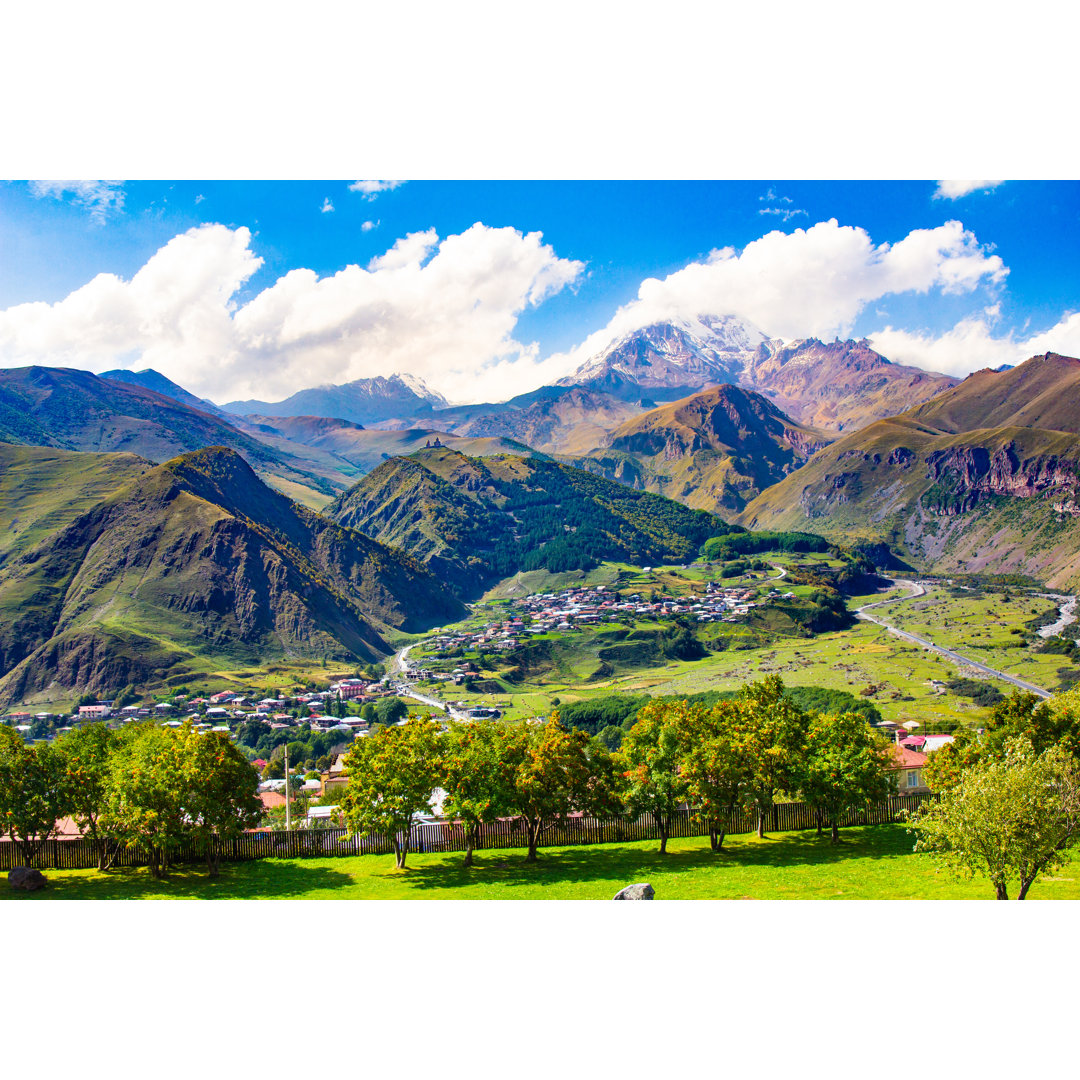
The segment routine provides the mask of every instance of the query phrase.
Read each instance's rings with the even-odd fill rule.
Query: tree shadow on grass
[[[654,842],[640,845],[591,845],[572,848],[540,849],[537,863],[526,863],[523,849],[484,850],[476,852],[474,868],[464,868],[460,858],[450,856],[440,864],[425,863],[415,858],[400,883],[408,889],[448,891],[481,885],[493,885],[510,887],[612,880],[629,883],[655,876],[714,869],[722,873],[725,867],[785,869],[796,866],[836,865],[850,859],[885,859],[910,855],[914,842],[905,830],[879,827],[841,830],[841,844],[832,845],[827,835],[783,834],[761,840],[741,836],[726,840],[722,852],[713,854],[705,837],[690,847],[676,846],[661,856]]]
[[[182,866],[171,869],[168,879],[161,881],[155,880],[146,868],[122,868],[103,873],[96,872],[45,871],[48,882],[46,889],[35,893],[23,893],[9,888],[0,893],[5,899],[44,900],[239,899],[293,899],[308,896],[314,891],[339,889],[353,885],[355,880],[348,873],[323,865],[312,865],[301,859],[291,860],[274,860],[272,865],[258,862],[222,864],[219,878],[210,878],[203,866]]]

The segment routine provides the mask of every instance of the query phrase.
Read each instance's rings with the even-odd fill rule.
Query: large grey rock
[[[628,886],[619,891],[613,898],[615,900],[653,900],[655,895],[653,887],[648,883],[636,883]]]
[[[8,876],[9,887],[29,891],[35,891],[45,888],[48,879],[39,870],[23,866],[19,866],[10,870]]]

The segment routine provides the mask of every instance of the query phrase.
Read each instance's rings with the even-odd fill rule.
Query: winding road
[[[866,613],[872,609],[902,602],[926,595],[927,591],[924,585],[913,581],[901,579],[886,579],[895,585],[906,586],[911,590],[909,595],[866,604],[855,610],[856,618],[879,625],[895,636],[918,645],[954,661],[1011,684],[1019,688],[1044,698],[1049,698],[1052,694],[1043,688],[987,666],[951,650],[938,645],[927,639],[895,627],[879,617]]]

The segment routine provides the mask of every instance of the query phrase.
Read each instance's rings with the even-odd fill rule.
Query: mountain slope
[[[462,615],[463,609],[416,561],[307,510],[262,484],[238,454],[222,446],[180,456],[143,474],[29,549],[8,560],[0,572],[0,703],[23,698],[57,687],[100,692],[132,682],[143,686],[201,671],[289,656],[369,659],[389,651],[380,633],[390,627],[415,630]]]
[[[329,461],[314,460],[295,444],[290,450],[269,445],[212,414],[189,406],[156,392],[73,369],[29,367],[0,370],[0,441],[93,452],[129,452],[159,463],[185,452],[219,444],[236,450],[264,478],[293,496],[318,505],[327,501],[347,486],[349,477]]]
[[[958,384],[955,378],[890,362],[863,341],[836,341],[828,345],[814,338],[784,344],[775,342],[762,345],[741,374],[739,382],[767,396],[778,408],[800,422],[829,431],[850,431],[911,408]]]
[[[397,416],[429,415],[433,409],[447,404],[444,398],[414,376],[396,374],[387,378],[381,376],[356,380],[349,383],[302,390],[279,402],[266,402],[257,400],[233,401],[222,406],[228,413],[261,415],[268,417],[295,416],[319,416],[340,418],[365,425]]]
[[[730,385],[721,385],[653,410],[624,423],[605,439],[605,446],[573,461],[578,466],[619,482],[667,496],[695,508],[732,516],[763,490],[800,466],[811,454],[829,441],[826,434],[790,420],[761,395]]]
[[[749,358],[768,339],[748,321],[732,316],[704,316],[691,320],[675,320],[656,324],[628,333],[586,362],[571,375],[557,382],[564,386],[580,385],[629,400],[643,396],[640,388],[647,388],[651,397],[657,400],[675,400],[713,383],[737,381]]]
[[[125,369],[115,369],[101,373],[98,377],[148,389],[193,408],[216,415],[223,415],[219,407],[210,401],[196,396],[153,369],[145,369],[137,372]]]
[[[656,400],[673,400],[718,383],[735,384],[766,395],[782,411],[799,422],[828,431],[850,430],[915,406],[957,383],[950,377],[892,363],[861,341],[825,343],[811,338],[788,343],[767,337],[750,323],[735,317],[703,316],[697,319],[660,323],[626,334],[559,383],[563,385],[579,384],[629,400],[646,392]]]
[[[963,571],[1025,572],[1055,588],[1080,588],[1080,438],[1074,406],[1080,361],[1048,353],[1007,371],[980,371],[931,402],[848,435],[817,453],[802,469],[767,490],[748,505],[737,520],[751,528],[807,528],[836,540],[859,538],[882,540],[918,565],[940,572]],[[1071,426],[1074,430],[1016,425],[1017,417]]]
[[[645,407],[640,401],[630,402],[581,387],[571,387],[556,396],[537,400],[522,408],[516,408],[472,418],[452,428],[457,435],[495,436],[517,440],[543,453],[582,454],[601,444],[607,435],[629,419],[640,414]],[[437,418],[443,423],[445,417],[440,413]]]
[[[116,490],[152,468],[152,463],[133,454],[81,453],[49,448],[14,444],[0,444],[0,564],[13,554],[20,553],[68,524]]]
[[[461,596],[475,596],[487,585],[521,570],[544,568],[556,571],[590,567],[607,558],[640,564],[693,558],[704,539],[730,531],[720,519],[655,495],[637,491],[554,461],[506,455],[476,460],[447,449],[421,451],[408,458],[395,458],[381,465],[327,509],[328,516],[399,547],[425,562]]]

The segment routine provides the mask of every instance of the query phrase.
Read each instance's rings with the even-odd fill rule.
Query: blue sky
[[[702,310],[744,315],[772,337],[864,336],[893,359],[956,374],[1025,357],[1025,348],[1080,352],[1080,269],[1080,184],[1072,182],[974,182],[974,190],[940,188],[936,182],[762,181],[701,182],[416,181],[358,191],[346,181],[141,181],[93,186],[0,184],[0,360],[7,366],[35,361],[85,367],[151,366],[211,398],[284,395],[306,385],[409,370],[455,399],[510,396],[563,374],[612,337],[655,315]],[[641,300],[646,279],[665,282],[648,303]]]

